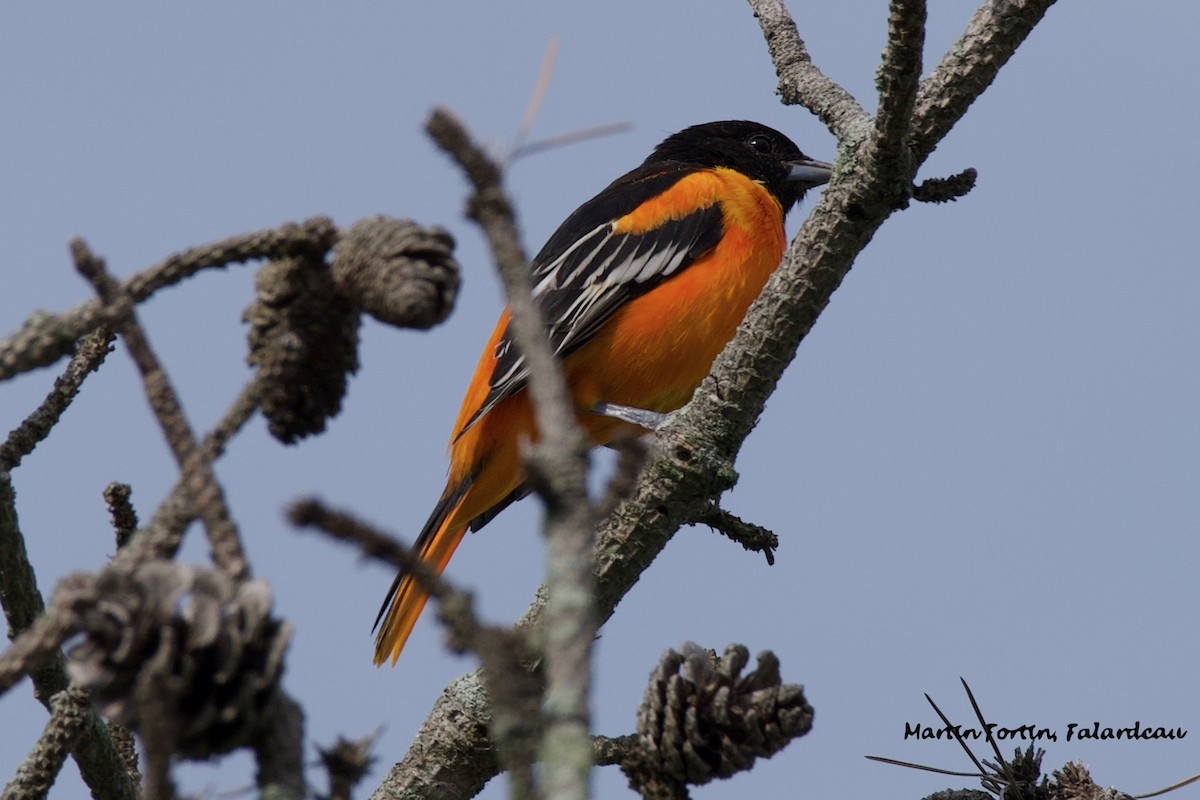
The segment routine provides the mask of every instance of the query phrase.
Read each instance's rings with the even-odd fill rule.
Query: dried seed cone
[[[264,388],[260,405],[272,436],[286,444],[323,431],[327,420],[339,412],[349,376],[358,370],[357,338],[360,316],[351,303],[337,292],[328,266],[319,258],[298,257],[269,262],[260,269],[256,277],[257,298],[243,316],[250,323],[248,363],[259,368]]]
[[[639,756],[622,767],[637,791],[651,785],[655,796],[686,797],[685,784],[699,785],[750,768],[757,757],[770,757],[812,727],[813,710],[806,701],[801,686],[781,684],[778,658],[768,650],[758,655],[756,669],[742,678],[741,672],[750,659],[746,647],[732,644],[719,660],[714,653],[687,642],[680,652],[668,650],[653,673],[638,714]]]
[[[251,738],[277,690],[291,627],[270,616],[271,594],[262,581],[235,583],[220,572],[167,562],[149,562],[132,573],[102,573],[93,591],[73,597],[72,607],[87,638],[69,652],[68,670],[73,680],[88,691],[102,712],[129,726],[145,740],[152,739],[181,758],[204,759],[243,746]]]
[[[357,306],[382,322],[393,326],[426,329],[444,320],[453,307],[460,281],[458,264],[453,257],[454,240],[448,231],[439,227],[424,227],[412,221],[384,216],[376,216],[360,221],[343,236],[335,248],[330,270],[340,292]]]

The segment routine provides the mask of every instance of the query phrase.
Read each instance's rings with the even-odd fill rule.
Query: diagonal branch
[[[814,65],[794,21],[781,0],[748,0],[763,33],[779,79],[777,91],[785,105],[799,104],[812,111],[840,141],[855,137],[870,121],[870,117],[847,90],[830,79]]]
[[[1055,0],[986,0],[969,22],[962,36],[952,45],[936,68],[920,85],[914,110],[911,140],[915,160],[918,164],[924,161],[972,104],[994,80],[998,72],[1030,34]]]
[[[45,607],[33,568],[28,559],[15,507],[15,495],[9,472],[45,438],[79,391],[84,379],[100,366],[108,352],[112,339],[111,331],[103,330],[85,336],[63,374],[40,406],[13,430],[0,448],[0,604],[4,610],[11,636],[16,636],[34,625]],[[35,780],[28,770],[53,779],[62,763],[56,754],[64,746],[73,752],[84,780],[98,796],[132,799],[136,791],[102,722],[78,692],[67,692],[68,679],[55,641],[46,651],[55,657],[31,673],[36,697],[49,709],[55,701],[75,722],[68,742],[53,720],[46,730],[57,732],[35,751],[37,763],[28,762],[14,781]]]
[[[203,269],[222,268],[230,264],[266,258],[280,258],[316,250],[323,254],[333,246],[338,234],[333,222],[325,217],[316,217],[299,224],[288,223],[277,228],[237,236],[177,253],[121,282],[118,291],[123,300],[112,307],[97,298],[83,303],[62,314],[38,314],[32,317],[18,330],[0,342],[0,380],[9,379],[18,374],[51,364],[71,352],[76,341],[86,333],[102,325],[113,325],[128,313],[128,305],[142,302],[159,290],[178,283]]]
[[[228,442],[253,416],[258,409],[262,383],[256,379],[247,384],[223,416],[181,466],[181,474],[166,497],[159,505],[149,523],[132,537],[127,547],[122,548],[114,557],[113,564],[129,570],[146,559],[172,559],[181,545],[183,532],[199,515],[193,498],[202,498],[205,485],[211,475],[211,466],[223,453]]]
[[[77,270],[87,278],[107,306],[127,307],[128,311],[116,326],[142,378],[144,393],[181,471],[189,462],[197,465],[191,501],[207,532],[214,563],[236,581],[249,578],[249,567],[236,525],[225,501],[224,494],[209,465],[196,457],[198,450],[196,438],[183,410],[182,404],[161,362],[154,351],[131,303],[124,303],[119,283],[108,273],[104,260],[98,257],[82,239],[76,238],[69,244]]]

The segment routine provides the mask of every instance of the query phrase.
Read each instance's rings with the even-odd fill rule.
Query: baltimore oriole
[[[596,446],[607,444],[623,429],[643,430],[629,421],[676,410],[687,403],[780,261],[786,245],[784,217],[808,189],[829,181],[831,165],[808,158],[782,133],[751,121],[726,121],[693,126],[665,139],[639,167],[624,175],[569,215],[531,263],[534,299],[546,316],[550,341],[560,359],[578,411],[578,420]],[[441,573],[468,528],[476,530],[524,493],[519,444],[538,436],[526,387],[528,370],[509,336],[507,310],[503,311],[465,394],[451,440],[447,486],[415,543],[422,560]],[[396,577],[376,620],[375,662],[396,661],[428,597],[409,575]]]

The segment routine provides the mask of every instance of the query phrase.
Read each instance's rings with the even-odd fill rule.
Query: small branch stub
[[[945,203],[955,201],[969,193],[974,188],[977,177],[977,171],[973,168],[968,168],[960,173],[946,178],[931,178],[914,187],[912,193],[912,198],[919,202]]]

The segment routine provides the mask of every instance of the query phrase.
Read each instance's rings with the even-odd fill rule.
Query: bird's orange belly
[[[722,349],[733,336],[739,323],[778,263],[784,247],[783,230],[773,241],[753,241],[736,231],[728,231],[720,246],[670,281],[628,304],[585,346],[565,360],[564,368],[579,410],[585,411],[601,401],[661,412],[673,411],[686,404]],[[730,272],[728,264],[740,264],[736,272]]]

